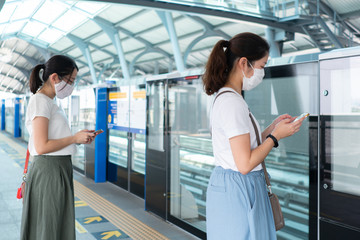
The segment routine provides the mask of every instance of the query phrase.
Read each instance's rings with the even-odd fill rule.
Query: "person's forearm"
[[[70,145],[75,143],[75,139],[74,136],[70,136],[68,137],[67,137],[59,139],[50,139],[46,142],[42,144],[39,144],[39,146],[35,146],[35,148],[38,154],[40,155],[58,151]]]
[[[265,141],[266,136],[267,136],[272,133],[272,130],[273,132],[275,126],[273,125],[275,124],[270,124],[262,133],[262,140]]]
[[[239,171],[244,175],[248,173],[263,161],[267,156],[274,146],[274,143],[272,139],[268,138],[269,139],[265,139],[261,145],[251,151],[250,157],[247,162],[243,161],[236,161],[236,164]]]

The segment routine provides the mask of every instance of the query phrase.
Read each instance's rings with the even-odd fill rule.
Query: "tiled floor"
[[[76,236],[78,240],[111,239],[172,239],[176,240],[189,239],[198,239],[177,227],[168,223],[144,210],[144,200],[133,195],[110,183],[96,183],[95,182],[74,171],[75,197],[75,206],[77,227]],[[22,205],[22,201],[16,199],[16,192],[21,182],[24,161],[26,148],[26,144],[20,140],[16,140],[4,132],[0,132],[0,234],[0,240],[19,240]]]

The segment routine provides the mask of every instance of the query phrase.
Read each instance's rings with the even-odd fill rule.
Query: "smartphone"
[[[96,135],[100,134],[104,132],[102,129],[100,129],[94,132],[95,136]]]
[[[293,122],[295,122],[299,120],[300,119],[305,116],[306,117],[307,117],[311,114],[307,113],[302,113],[301,115],[296,118]]]

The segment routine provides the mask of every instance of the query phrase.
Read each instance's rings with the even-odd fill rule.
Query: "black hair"
[[[56,73],[59,77],[63,77],[67,75],[71,75],[75,68],[78,72],[78,67],[73,59],[63,55],[56,55],[52,57],[44,64],[40,64],[35,66],[31,73],[29,83],[31,92],[35,94],[42,85],[48,80],[50,75],[54,73]],[[40,78],[40,70],[43,70],[42,74],[42,78]]]

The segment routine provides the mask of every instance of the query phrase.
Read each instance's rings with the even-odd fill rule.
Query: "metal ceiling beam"
[[[359,19],[360,17],[359,10],[354,11],[343,14],[338,15],[342,18],[340,19],[346,20]]]
[[[69,34],[67,36],[70,40],[74,42],[74,44],[78,46],[78,47],[81,51],[87,60],[89,69],[90,69],[91,74],[93,81],[93,83],[96,83],[97,81],[96,73],[95,70],[89,47],[86,43],[85,43],[79,38],[73,35]]]
[[[186,65],[188,55],[189,55],[195,45],[202,40],[209,37],[220,37],[228,40],[229,39],[232,37],[220,30],[216,30],[215,27],[203,19],[197,16],[191,16],[187,15],[189,18],[202,25],[204,29],[204,33],[200,36],[195,39],[190,43],[185,51],[184,56],[184,62]]]
[[[208,8],[201,6],[185,5],[176,3],[159,1],[139,0],[105,0],[104,2],[123,4],[135,6],[139,6],[143,8],[149,8],[165,10],[169,10],[178,12],[182,12],[190,14],[199,14],[203,15],[214,16],[235,20],[245,21],[255,23],[261,24],[276,28],[279,28],[287,31],[294,32],[304,33],[303,29],[297,24],[303,21],[299,20],[292,23],[278,22],[276,17],[255,16],[251,16],[244,13],[239,12],[240,10],[232,12],[226,11],[226,9],[220,9]]]
[[[122,72],[124,79],[130,79],[130,75],[124,52],[119,35],[117,30],[113,25],[113,24],[98,17],[96,17],[92,20],[96,23],[103,29],[111,40],[116,49],[121,67],[122,68]]]

